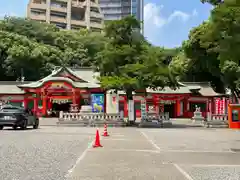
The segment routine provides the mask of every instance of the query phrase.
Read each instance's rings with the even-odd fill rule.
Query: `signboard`
[[[147,114],[146,113],[146,102],[147,101],[143,100],[141,102],[141,113],[142,119],[146,119]]]
[[[176,100],[160,100],[160,103],[163,104],[172,104],[176,103]]]
[[[48,88],[49,89],[72,89],[70,87],[61,82],[55,82],[51,84]]]
[[[52,99],[52,103],[61,104],[71,103],[73,101],[70,99]]]
[[[91,98],[92,112],[104,112],[104,94],[91,94]]]

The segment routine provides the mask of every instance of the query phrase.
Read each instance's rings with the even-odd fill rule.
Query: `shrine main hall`
[[[123,91],[119,91],[116,93],[102,89],[97,79],[100,74],[95,72],[90,68],[75,68],[59,67],[52,71],[52,73],[46,77],[37,81],[33,82],[0,81],[0,98],[1,102],[7,102],[13,105],[20,106],[31,109],[39,116],[47,116],[49,110],[56,111],[69,111],[71,106],[77,107],[79,110],[84,105],[92,106],[92,112],[97,112],[116,113],[123,111],[126,117],[128,113],[128,104],[126,96]],[[218,111],[216,106],[216,101],[221,102],[218,108],[222,111],[226,111],[226,98],[221,94],[216,93],[207,82],[181,82],[176,90],[173,90],[168,87],[158,90],[146,89],[147,93],[147,97],[142,91],[136,91],[133,97],[135,117],[141,117],[141,101],[145,99],[147,106],[147,111],[169,112],[170,117],[192,117],[196,106],[200,107],[204,117],[208,111],[214,112]]]

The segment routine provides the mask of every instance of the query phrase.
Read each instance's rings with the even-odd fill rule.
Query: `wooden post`
[[[38,100],[36,96],[34,99],[34,113],[37,114],[38,108]]]
[[[42,104],[42,112],[43,116],[46,116],[47,114],[47,95],[46,97],[45,92],[43,92],[42,95],[42,101],[43,99]]]
[[[153,101],[154,109],[156,114],[159,114],[158,99],[159,99],[157,95],[153,95]]]
[[[76,102],[76,94],[75,89],[73,89],[72,94],[72,104],[74,104],[75,106]]]
[[[26,110],[28,107],[28,97],[24,96],[24,101],[23,99],[24,107]]]

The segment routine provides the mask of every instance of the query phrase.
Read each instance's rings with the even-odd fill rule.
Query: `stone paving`
[[[92,148],[86,150],[77,163],[77,165],[72,169],[68,175],[68,179],[101,180],[177,180],[240,180],[240,154],[234,151],[240,148],[240,132],[227,129],[210,129],[196,128],[174,129],[137,129],[131,128],[114,129],[109,129],[111,136],[102,138],[102,142],[103,148],[92,149]]]
[[[88,180],[192,180],[240,180],[240,131],[224,129],[184,128],[168,129],[153,129],[127,128],[108,128],[110,137],[101,137],[102,148],[92,148],[91,143],[94,139],[96,128],[66,127],[43,126],[36,130],[29,129],[25,131],[20,130],[14,131],[10,128],[0,132],[0,180]],[[100,131],[102,134],[103,130],[101,127]]]

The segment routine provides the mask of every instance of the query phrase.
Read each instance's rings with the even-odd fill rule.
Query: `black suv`
[[[1,130],[5,127],[13,127],[13,129],[17,129],[19,127],[22,129],[26,129],[28,125],[29,126],[33,126],[34,129],[37,129],[39,126],[39,119],[33,114],[31,110],[20,107],[8,105],[4,105],[0,110],[0,130]]]

